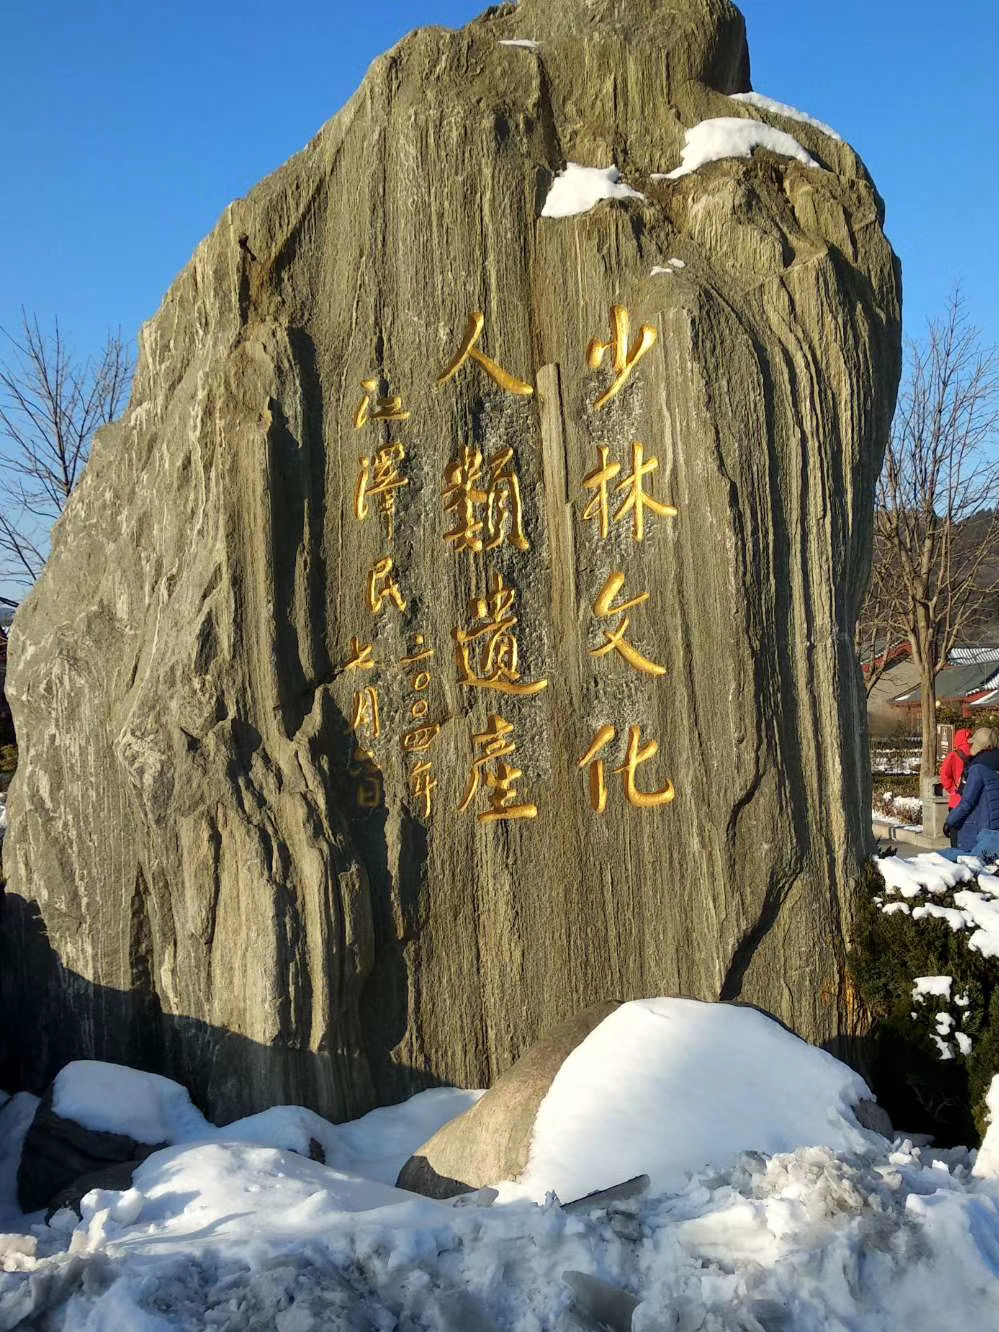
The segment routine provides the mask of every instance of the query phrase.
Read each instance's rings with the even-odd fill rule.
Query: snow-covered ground
[[[872,808],[872,821],[895,825],[913,831],[922,831],[922,802],[920,797],[895,795],[891,792],[874,792]]]
[[[918,749],[872,749],[871,756],[872,773],[890,775],[913,775],[919,773],[921,764],[921,756]]]
[[[82,1216],[22,1217],[12,1205],[13,1168],[34,1102],[22,1095],[0,1110],[0,1229],[0,1330],[21,1326],[52,1332],[324,1332],[328,1329],[545,1332],[579,1325],[646,1332],[938,1332],[944,1328],[991,1329],[999,1324],[999,1134],[990,1135],[980,1154],[915,1147],[903,1138],[892,1144],[859,1126],[848,1106],[866,1090],[854,1073],[749,1009],[642,1004],[564,1065],[546,1099],[531,1155],[532,1186],[553,1161],[587,1180],[597,1140],[600,1172],[662,1158],[693,1168],[589,1199],[504,1197],[488,1190],[446,1203],[420,1198],[392,1187],[400,1163],[447,1117],[472,1103],[475,1093],[432,1091],[348,1125],[322,1128],[329,1165],[262,1143],[269,1122],[258,1117],[158,1151],[139,1166],[129,1192],[88,1194]],[[183,1093],[94,1064],[65,1075],[60,1103],[83,1115],[169,1133],[198,1133]],[[314,1119],[275,1109],[268,1131],[315,1130]],[[939,978],[922,978],[921,995],[939,1004],[946,988]],[[774,1151],[772,1103],[783,1102],[782,1151]],[[694,1103],[709,1107],[707,1136],[689,1112]],[[132,1090],[115,1106],[101,1095],[127,1086]],[[238,1139],[256,1119],[257,1140]],[[999,1083],[991,1107],[999,1116]]]

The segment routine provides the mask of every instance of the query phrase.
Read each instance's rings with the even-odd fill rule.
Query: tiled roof
[[[999,686],[999,655],[993,660],[949,666],[938,675],[936,682],[936,695],[939,700],[963,699],[973,694]],[[892,702],[898,704],[916,703],[919,699],[921,691],[919,686],[895,697]]]

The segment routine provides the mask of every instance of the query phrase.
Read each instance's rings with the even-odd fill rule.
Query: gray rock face
[[[546,1028],[601,997],[671,993],[757,1002],[815,1043],[851,1035],[860,1021],[843,968],[854,878],[868,838],[863,706],[850,638],[869,563],[873,492],[899,377],[899,276],[874,186],[852,149],[810,126],[729,98],[750,85],[743,20],[724,0],[525,0],[493,9],[461,31],[419,30],[374,64],[359,92],[303,152],[227,211],[142,332],[139,368],[127,417],[101,433],[84,480],[57,529],[50,566],[14,622],[8,687],[22,749],[10,801],[2,1004],[14,1073],[35,1086],[74,1056],[138,1063],[186,1082],[212,1117],[229,1118],[282,1099],[346,1117],[435,1080],[489,1084]],[[795,136],[819,166],[761,150],[672,179],[687,128],[714,116],[764,120]],[[554,176],[568,163],[619,170],[634,194],[568,217],[541,216]]]

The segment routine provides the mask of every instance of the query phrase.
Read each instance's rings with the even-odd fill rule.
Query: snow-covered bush
[[[850,957],[851,973],[874,1021],[863,1071],[898,1129],[933,1133],[940,1142],[972,1143],[986,1130],[985,1099],[993,1075],[999,1071],[999,880],[970,858],[957,866],[934,853],[903,861],[895,857],[871,863],[861,884],[855,945]]]

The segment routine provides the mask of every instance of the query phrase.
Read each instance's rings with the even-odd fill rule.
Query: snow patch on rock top
[[[540,43],[532,39],[500,39],[498,42],[499,45],[535,50],[540,48]]]
[[[684,999],[663,998],[625,1003],[603,1020],[565,1060],[538,1110],[527,1167],[518,1184],[504,1184],[500,1196],[542,1199],[549,1190],[568,1201],[640,1174],[649,1174],[654,1192],[681,1190],[689,1174],[707,1166],[728,1167],[741,1151],[786,1152],[801,1146],[821,1145],[847,1151],[868,1149],[874,1137],[860,1127],[850,1107],[873,1097],[861,1077],[832,1056],[804,1042],[762,1012],[749,1008]]]
[[[667,173],[653,173],[652,180],[676,179],[691,173],[707,163],[733,157],[750,158],[754,149],[763,148],[795,159],[807,166],[818,168],[818,164],[790,134],[754,120],[736,117],[721,117],[703,121],[686,131],[680,166]]]
[[[148,1145],[189,1141],[208,1136],[216,1131],[192,1104],[185,1088],[168,1078],[111,1063],[84,1060],[71,1062],[60,1071],[53,1084],[53,1109],[56,1114],[93,1131],[121,1134]]]
[[[757,92],[750,92],[730,94],[731,99],[750,105],[762,111],[778,114],[805,123],[818,130],[837,142],[842,142],[841,138],[829,125],[790,105],[767,97]]]
[[[651,272],[651,276],[666,275],[671,275],[686,268],[686,262],[676,257],[672,257],[668,259],[666,266],[657,265],[652,268]]]
[[[622,181],[618,168],[614,164],[605,169],[588,167],[568,161],[564,170],[557,175],[551,186],[541,213],[542,217],[561,218],[583,214],[605,199],[616,200],[632,198],[644,201],[645,196]]]

